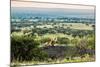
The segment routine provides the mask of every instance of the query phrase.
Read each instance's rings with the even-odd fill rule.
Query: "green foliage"
[[[77,47],[81,48],[81,49],[85,48],[83,49],[87,48],[87,40],[83,39],[81,39],[77,45]]]
[[[44,60],[42,59],[45,59],[45,56],[48,56],[37,47],[40,45],[40,42],[36,40],[34,40],[34,37],[22,36],[12,36],[11,39],[11,61],[15,60],[20,61],[26,61],[24,60],[28,61],[33,60],[38,58],[38,60],[40,59]]]
[[[71,40],[71,44],[75,45],[73,46],[77,45],[78,41],[78,39],[75,39],[75,38]]]
[[[44,38],[42,38],[41,41],[41,43],[45,43],[50,41],[51,39],[48,37]]]
[[[69,44],[70,42],[71,41],[67,38],[63,37],[59,38],[61,37],[58,37],[58,41],[56,41],[60,44]]]
[[[76,46],[77,50],[77,51],[81,56],[85,54],[92,54],[93,55],[94,54],[95,46],[95,41],[94,37],[87,37],[87,39],[81,39]]]
[[[46,52],[45,54],[44,50],[43,52],[42,49],[38,48],[36,48],[32,50],[30,55],[31,55],[33,60],[36,61],[42,61],[47,60],[48,56]]]
[[[94,36],[88,36],[84,39],[82,39],[78,42],[77,46],[81,48],[87,49],[91,49],[94,50],[95,48],[95,40]]]
[[[47,60],[51,58],[48,57],[48,54],[44,52],[42,48],[45,47],[46,47],[47,50],[48,48],[48,46],[53,48],[58,46],[58,45],[62,46],[63,45],[68,45],[63,47],[66,47],[67,51],[66,52],[66,57],[72,57],[70,58],[76,57],[80,57],[80,59],[83,55],[86,59],[84,60],[86,60],[90,57],[90,53],[87,52],[92,52],[92,50],[95,50],[95,43],[94,32],[95,34],[94,30],[72,29],[73,25],[74,24],[67,26],[69,25],[65,26],[63,23],[62,27],[58,26],[56,26],[59,23],[57,22],[56,24],[56,22],[51,25],[55,26],[54,28],[46,28],[48,27],[42,28],[36,28],[38,24],[39,23],[34,23],[34,29],[30,30],[31,31],[27,30],[23,30],[23,33],[19,31],[12,32],[11,41],[11,60],[14,61],[14,60],[17,61],[23,61],[27,62],[28,61],[33,61],[31,62],[35,61],[38,62],[45,61],[49,61]],[[75,61],[80,60],[82,59],[73,60],[69,61],[71,60],[67,59],[66,62],[70,62],[73,61],[71,62]],[[27,34],[29,32],[33,32],[28,35],[24,35]],[[86,25],[89,26],[91,25]],[[56,38],[58,39],[53,39]],[[47,46],[44,45],[46,44]],[[59,58],[61,57],[60,55]],[[42,25],[41,23],[40,25]],[[55,49],[54,51],[56,51]],[[49,22],[48,23],[49,25]],[[59,34],[61,35],[58,35]],[[52,46],[53,45],[55,46]]]
[[[88,41],[88,48],[94,50],[95,50],[95,40],[94,36],[90,37],[89,37],[87,41]]]

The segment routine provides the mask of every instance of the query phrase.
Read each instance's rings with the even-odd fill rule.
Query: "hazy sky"
[[[68,3],[79,4],[83,4],[92,5],[96,5],[96,0],[21,0],[24,1],[35,1],[48,2],[53,2],[64,3]]]
[[[32,2],[28,2],[16,1],[12,0],[14,1],[11,1],[11,7],[33,7],[46,8],[63,8],[76,9],[90,9],[94,10],[94,7],[93,6],[89,6],[75,5],[69,5],[65,4],[67,5],[63,4],[56,4],[44,3],[40,3]]]

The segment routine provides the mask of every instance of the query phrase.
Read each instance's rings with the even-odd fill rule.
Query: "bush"
[[[78,41],[78,39],[75,39],[75,38],[71,40],[71,44],[75,45],[73,46],[77,45]]]
[[[32,60],[37,61],[42,61],[47,60],[48,56],[47,53],[46,53],[40,48],[36,48],[32,50],[30,54],[32,58]]]
[[[41,43],[44,43],[52,41],[51,40],[51,38],[47,37],[48,38],[43,38],[41,39]]]
[[[81,40],[80,40],[76,46],[77,52],[78,54],[82,56],[83,55],[86,53],[87,47],[87,40],[83,39]]]
[[[90,37],[89,37],[87,41],[88,41],[88,48],[94,50],[95,50],[95,40],[94,36]]]
[[[37,47],[40,45],[40,42],[35,40],[34,39],[33,37],[23,36],[14,36],[12,37],[11,38],[11,61],[15,60],[20,61],[29,61],[35,59],[33,58],[38,58],[43,60],[44,58],[45,60],[44,56],[45,58],[46,54],[40,50],[41,49]]]
[[[88,54],[92,54],[93,56],[95,49],[95,41],[93,37],[89,37],[86,39],[81,39],[76,46],[77,50],[77,52],[81,55]]]
[[[57,42],[60,44],[69,44],[70,42],[71,41],[67,38],[63,37],[61,38],[59,37]]]

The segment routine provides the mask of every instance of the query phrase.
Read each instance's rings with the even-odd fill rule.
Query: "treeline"
[[[78,36],[81,37],[93,34],[96,32],[93,30],[80,30],[74,29],[70,29],[70,27],[66,29],[62,28],[55,28],[51,29],[50,27],[50,29],[46,28],[43,29],[39,28],[32,29],[32,33],[35,34],[33,33],[38,33],[39,35],[43,35],[48,33],[51,34],[62,33],[68,35],[72,35],[74,37]],[[26,29],[26,31],[27,31],[27,30]]]

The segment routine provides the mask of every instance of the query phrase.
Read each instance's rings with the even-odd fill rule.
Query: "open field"
[[[93,30],[93,29],[92,25],[94,24],[89,24],[77,23],[67,23],[66,25],[65,23],[63,27],[66,28],[70,27],[72,29],[85,30]]]

